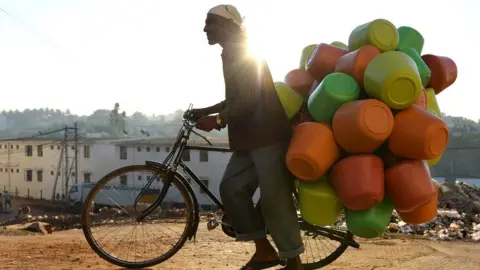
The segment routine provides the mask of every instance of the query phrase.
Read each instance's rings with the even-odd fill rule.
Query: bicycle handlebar
[[[185,117],[183,117],[183,125],[190,131],[196,135],[200,137],[205,141],[211,146],[213,146],[213,144],[204,136],[200,134],[196,131],[194,130],[195,126],[195,121],[192,121],[192,119],[189,119]],[[191,110],[193,108],[193,104],[191,102],[187,110],[187,111]]]

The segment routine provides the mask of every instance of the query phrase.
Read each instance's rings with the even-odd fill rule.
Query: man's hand
[[[185,112],[183,116],[184,118],[195,122],[196,121],[202,117],[208,115],[209,113],[207,109],[209,108],[203,108],[201,109],[192,109]]]
[[[202,117],[196,121],[196,123],[195,127],[199,129],[204,131],[209,132],[214,129],[220,129],[219,125],[218,125],[216,120],[216,116],[204,116]]]

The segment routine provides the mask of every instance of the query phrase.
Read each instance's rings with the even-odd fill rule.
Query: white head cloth
[[[231,5],[227,5],[221,4],[223,5],[218,5],[212,8],[207,12],[210,14],[214,14],[223,17],[227,19],[231,19],[234,23],[241,26],[243,22],[243,18],[240,14],[236,7],[235,7]]]

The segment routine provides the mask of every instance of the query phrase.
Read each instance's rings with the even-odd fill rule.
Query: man
[[[10,209],[12,208],[11,203],[11,194],[7,191],[5,191],[5,211],[7,208],[7,204],[10,208]]]
[[[220,187],[220,194],[228,217],[237,235],[237,241],[255,241],[256,252],[243,269],[265,269],[283,263],[278,257],[287,259],[287,264],[284,269],[303,269],[299,256],[304,250],[295,208],[293,203],[292,192],[294,179],[286,167],[285,158],[292,132],[291,125],[278,98],[271,75],[265,63],[259,63],[254,59],[249,57],[245,34],[241,24],[243,20],[236,8],[230,5],[218,5],[208,12],[204,30],[210,45],[219,44],[223,49],[222,58],[226,92],[226,100],[211,107],[191,110],[185,114],[196,122],[196,128],[206,131],[228,127],[230,148],[234,151],[225,171]],[[258,186],[260,189],[260,201],[262,216],[254,207],[252,198]],[[265,226],[279,251],[278,255],[266,237]]]

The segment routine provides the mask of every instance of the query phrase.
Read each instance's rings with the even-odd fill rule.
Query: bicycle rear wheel
[[[346,250],[349,246],[347,242],[353,241],[353,235],[350,231],[345,231],[332,227],[315,226],[304,221],[301,215],[297,199],[298,194],[294,193],[294,203],[297,209],[297,213],[300,226],[302,239],[305,247],[305,252],[300,255],[301,260],[305,270],[319,269],[330,264],[340,257]],[[236,238],[236,233],[229,224],[228,217],[225,213],[222,217],[222,231],[228,236],[232,238]],[[255,207],[261,215],[260,203],[257,203]],[[275,246],[270,236],[269,239],[271,241],[273,246]]]
[[[172,257],[184,244],[190,235],[194,216],[194,207],[191,195],[180,176],[175,176],[162,204],[143,220],[139,222],[136,219],[137,214],[156,201],[161,191],[166,177],[166,169],[145,165],[134,165],[118,169],[103,177],[92,189],[85,200],[82,215],[82,225],[85,238],[92,249],[102,258],[111,263],[121,267],[138,269],[152,266],[160,263]],[[135,208],[134,206],[135,200],[142,190],[146,191]],[[149,189],[145,190],[145,186],[151,177],[158,177],[152,183]],[[125,240],[126,236],[134,238]],[[105,229],[111,232],[104,233]],[[109,240],[104,239],[111,236]]]

